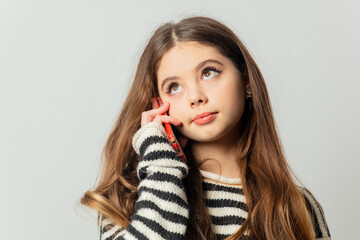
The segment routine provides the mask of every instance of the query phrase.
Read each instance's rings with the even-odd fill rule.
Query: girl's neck
[[[232,150],[225,151],[225,149],[221,149],[207,145],[197,149],[194,155],[196,160],[198,164],[202,163],[199,168],[205,171],[211,172],[225,177],[232,178],[239,178],[239,172],[237,160],[236,155],[236,149]],[[194,146],[196,150],[196,146]]]
[[[225,177],[232,178],[240,178],[239,169],[237,158],[237,148],[238,136],[232,135],[232,138],[228,137],[225,137],[215,142],[191,142],[191,147],[193,155],[197,164],[203,163],[198,167],[205,171],[211,172]]]

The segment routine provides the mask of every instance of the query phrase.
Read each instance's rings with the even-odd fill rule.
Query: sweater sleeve
[[[188,174],[188,167],[176,153],[167,137],[166,131],[160,123],[154,122],[150,122],[138,130],[133,137],[132,142],[135,151],[140,157],[140,161],[137,167],[137,174],[140,180],[138,188],[138,198],[135,204],[135,212],[130,218],[130,223],[125,229],[122,227],[113,223],[112,221],[99,213],[99,220],[100,240],[155,239],[184,239],[186,231],[189,214],[189,209],[184,186],[181,180]]]
[[[331,237],[328,226],[326,221],[324,212],[320,204],[309,190],[305,188],[301,187],[300,188],[304,196],[306,205],[311,218],[313,227],[315,234],[315,239],[322,240],[331,240]]]

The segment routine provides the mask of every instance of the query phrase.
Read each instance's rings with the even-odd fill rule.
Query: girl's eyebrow
[[[214,59],[210,59],[203,61],[198,64],[195,69],[196,72],[206,64],[209,63],[216,63],[222,65],[224,64],[219,61]],[[162,90],[164,86],[167,82],[172,80],[179,79],[179,77],[175,76],[171,76],[166,78],[162,81],[161,87],[161,91]]]

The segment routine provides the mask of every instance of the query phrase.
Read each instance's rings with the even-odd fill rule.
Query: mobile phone
[[[177,154],[183,159],[186,164],[187,160],[184,153],[183,152],[177,139],[176,138],[173,127],[170,123],[163,123],[165,129],[167,133],[169,139]],[[157,97],[156,99],[159,107],[163,105],[162,99],[159,97]],[[163,115],[168,115],[167,111],[166,113],[163,113]]]

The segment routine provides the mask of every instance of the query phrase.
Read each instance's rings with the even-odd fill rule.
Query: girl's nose
[[[189,93],[189,99],[190,107],[193,107],[198,106],[198,105],[207,103],[208,99],[206,95],[203,90],[198,87],[194,87],[196,88],[192,88],[188,93]]]
[[[200,104],[205,102],[201,99],[200,99],[197,101],[191,102],[191,107],[193,107],[197,105],[201,105]]]

